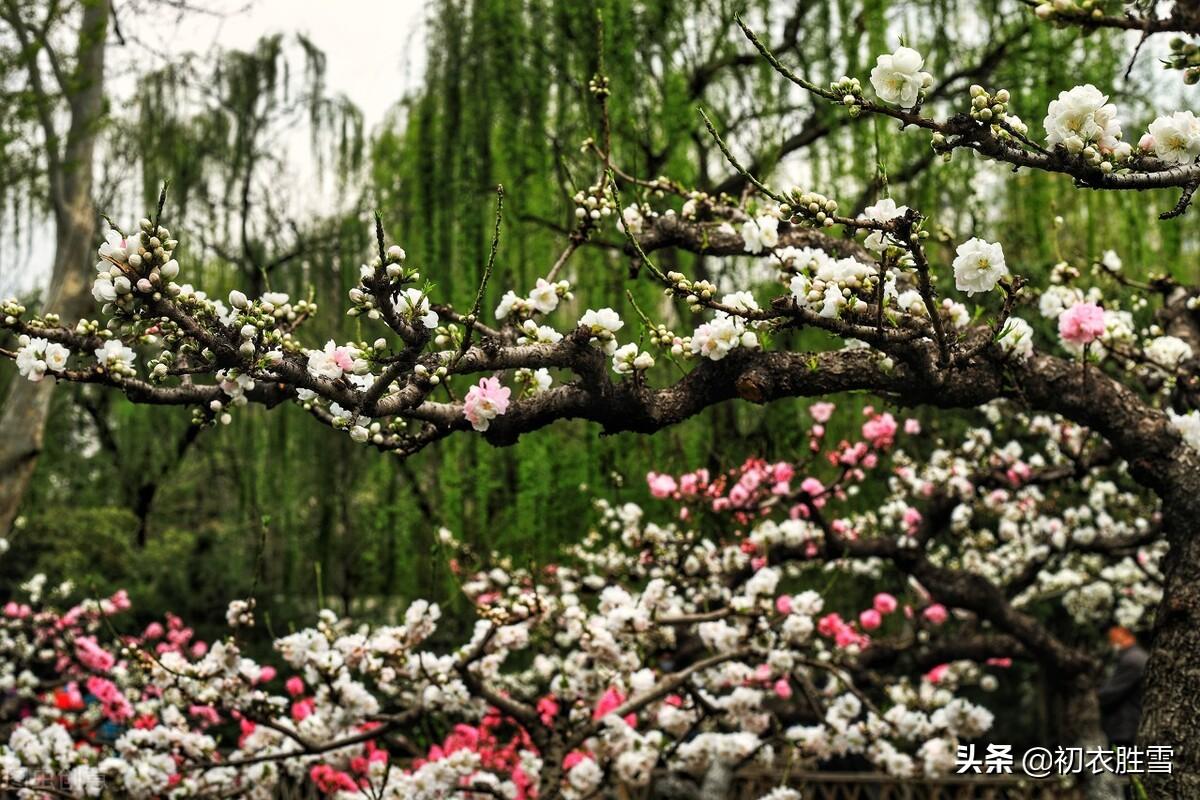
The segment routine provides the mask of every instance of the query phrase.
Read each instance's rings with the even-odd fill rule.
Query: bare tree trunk
[[[1085,675],[1063,678],[1059,685],[1062,701],[1061,737],[1064,745],[1083,748],[1084,756],[1091,750],[1108,748],[1108,742],[1101,726],[1101,716],[1095,675]],[[1082,776],[1085,796],[1089,800],[1124,800],[1124,780],[1109,772],[1094,775],[1086,771]]]
[[[108,0],[84,0],[78,39],[76,69],[66,88],[71,122],[61,152],[51,122],[44,118],[48,152],[52,147],[56,156],[49,159],[49,180],[56,232],[56,250],[46,309],[61,315],[66,320],[76,319],[88,309],[91,250],[94,244],[97,218],[92,199],[93,163],[99,118],[103,110],[103,74],[109,11]],[[42,449],[53,384],[49,381],[37,383],[16,379],[0,412],[0,535],[10,530]],[[29,53],[32,88],[42,94],[41,103],[50,103],[36,66],[37,52]]]
[[[1200,798],[1200,538],[1197,534],[1200,517],[1200,479],[1196,479],[1186,497],[1164,499],[1164,525],[1171,548],[1167,563],[1163,600],[1156,613],[1153,642],[1147,667],[1146,688],[1138,745],[1143,748],[1159,745],[1172,748],[1170,774],[1147,775],[1144,780],[1150,798]]]

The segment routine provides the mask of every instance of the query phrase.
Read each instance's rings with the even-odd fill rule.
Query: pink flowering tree
[[[979,425],[950,440],[930,444],[917,421],[868,408],[857,440],[828,441],[825,435],[833,404],[811,405],[810,451],[798,460],[772,463],[755,458],[723,474],[700,470],[680,475],[649,473],[650,493],[678,505],[681,520],[723,517],[740,532],[753,569],[782,564],[814,577],[842,573],[841,587],[857,584],[866,606],[846,618],[834,612],[820,619],[819,631],[851,656],[860,674],[904,668],[922,672],[934,684],[1017,660],[1033,662],[1050,681],[1061,704],[1060,744],[1089,747],[1103,746],[1096,689],[1104,673],[1096,652],[1077,643],[1108,623],[1147,629],[1162,595],[1162,565],[1167,549],[1152,495],[1132,481],[1108,444],[1084,429],[1055,416],[1026,416],[1003,402],[984,407]],[[856,500],[864,487],[886,485],[889,492],[867,510]],[[1055,625],[1054,607],[1067,609],[1071,626]]]
[[[39,575],[0,613],[8,734],[0,749],[4,786],[37,797],[48,795],[46,776],[69,776],[56,790],[75,797],[272,797],[282,786],[306,783],[334,798],[590,798],[613,785],[725,797],[739,769],[760,764],[783,776],[787,765],[815,765],[836,757],[859,756],[900,777],[952,772],[957,745],[986,733],[993,715],[954,691],[983,679],[981,672],[878,675],[860,684],[855,658],[870,649],[863,634],[849,642],[841,619],[857,609],[831,607],[817,591],[796,589],[786,560],[768,565],[742,537],[708,538],[686,523],[650,523],[638,507],[599,502],[599,525],[558,562],[533,571],[513,567],[499,554],[474,555],[442,531],[463,591],[477,611],[472,633],[462,643],[435,644],[441,613],[437,605],[417,599],[396,625],[359,625],[325,610],[316,624],[275,640],[277,668],[248,657],[238,634],[255,623],[253,601],[234,601],[227,612],[230,634],[204,645],[175,617],[135,634],[120,634],[125,595],[56,611],[57,598],[72,587],[48,591]],[[782,786],[768,795],[773,800],[797,797]],[[875,604],[889,614],[897,609],[881,596]]]
[[[936,408],[972,408],[998,400],[1012,402],[1029,420],[1060,419],[1102,442],[1111,462],[1159,500],[1152,526],[1166,544],[1141,735],[1145,743],[1174,747],[1174,773],[1153,777],[1153,790],[1172,797],[1200,794],[1200,709],[1194,702],[1200,682],[1200,544],[1193,532],[1200,510],[1200,413],[1197,409],[1200,289],[1163,278],[1147,284],[1125,278],[1117,254],[1075,254],[1038,286],[1005,260],[1003,243],[964,234],[950,253],[929,243],[930,219],[885,197],[855,216],[841,215],[836,198],[802,187],[777,189],[744,170],[712,122],[704,119],[715,141],[755,192],[739,199],[695,192],[668,179],[632,176],[613,160],[607,135],[588,145],[598,162],[595,183],[575,197],[578,225],[535,286],[511,287],[495,310],[481,307],[493,273],[500,227],[470,308],[440,304],[436,285],[378,230],[378,247],[349,295],[349,313],[376,325],[374,338],[325,345],[305,340],[304,324],[318,309],[280,293],[212,298],[182,276],[180,241],[166,228],[163,208],[124,231],[113,228],[100,249],[93,292],[105,319],[66,320],[31,314],[13,299],[0,304],[0,323],[18,339],[4,354],[29,381],[64,380],[113,387],[135,401],[189,407],[198,424],[220,424],[245,404],[298,403],[316,419],[368,446],[406,456],[450,435],[478,435],[499,446],[565,418],[589,419],[607,432],[653,433],[731,399],[760,403],[857,391]],[[882,135],[925,135],[939,154],[964,151],[1020,169],[1070,175],[1081,188],[1110,191],[1174,187],[1180,199],[1163,217],[1185,216],[1200,179],[1200,124],[1189,111],[1164,112],[1145,131],[1126,138],[1118,110],[1096,86],[1064,87],[1035,133],[1015,113],[1021,101],[1004,88],[971,87],[970,94],[925,107],[932,79],[917,51],[904,47],[880,56],[871,74],[819,84],[785,66],[745,27],[749,44],[793,86],[854,116],[880,116]],[[602,236],[620,237],[638,280],[653,280],[665,291],[662,304],[621,317],[618,298],[574,298],[565,268],[579,247]],[[733,287],[659,268],[654,254],[669,247],[717,257],[756,257],[765,267],[762,278]],[[917,547],[910,556],[893,541],[886,556],[913,575],[947,609],[979,614],[975,580],[960,571],[938,586],[935,558]],[[1166,15],[1105,16],[1059,3],[1038,6],[1038,16],[1068,24],[1196,33],[1196,21],[1185,7]],[[822,330],[839,343],[815,352],[790,348],[792,330]],[[1000,607],[1014,610],[1001,632],[1019,640],[1021,592]],[[603,119],[609,87],[602,74],[591,83]],[[548,769],[561,769],[560,755],[539,746]],[[1054,642],[1031,648],[1020,644],[1045,664]],[[1063,651],[1068,675],[1089,672]],[[1010,579],[985,575],[993,597]],[[1191,81],[1195,71],[1182,50],[1176,63]],[[1064,479],[1086,488],[1086,468]]]

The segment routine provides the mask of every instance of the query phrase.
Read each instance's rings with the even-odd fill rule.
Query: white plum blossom
[[[1033,351],[1033,331],[1029,323],[1020,317],[1012,316],[1005,323],[998,337],[998,344],[1005,353],[1016,356],[1019,360],[1024,360],[1030,357]]]
[[[431,309],[428,294],[416,288],[408,288],[399,293],[398,298],[400,310],[415,319],[419,319],[423,326],[428,329],[433,329],[438,326],[439,318],[436,312]]]
[[[1200,451],[1200,411],[1193,410],[1185,414],[1179,414],[1172,410],[1167,410],[1172,425],[1179,432],[1185,443],[1195,450]]]
[[[56,342],[52,342],[40,337],[22,337],[21,346],[17,351],[15,360],[19,374],[34,382],[40,382],[48,372],[60,374],[65,371],[70,354],[70,349]]]
[[[529,303],[538,312],[544,314],[550,313],[558,306],[559,300],[558,288],[556,284],[549,282],[542,278],[538,278],[534,289],[530,292]]]
[[[741,318],[729,316],[718,316],[711,321],[701,325],[692,333],[690,347],[692,354],[716,361],[723,359],[733,349],[740,346],[749,349],[754,349],[758,347],[757,335],[752,331],[747,331]]]
[[[977,237],[973,237],[956,248],[957,255],[953,262],[953,268],[957,290],[966,292],[969,296],[994,289],[998,281],[1009,274],[1006,265],[1003,250],[1000,244],[987,242]]]
[[[644,223],[644,218],[637,204],[631,204],[622,210],[621,218],[617,223],[618,227],[622,230],[636,236],[642,234]]]
[[[114,372],[123,372],[130,371],[136,356],[133,350],[117,339],[111,339],[104,342],[103,346],[95,349],[94,354],[98,362],[103,366]]]
[[[1193,351],[1188,343],[1174,336],[1162,336],[1154,338],[1146,347],[1144,351],[1147,358],[1156,364],[1169,370],[1177,369],[1180,364],[1193,357]]]
[[[768,215],[761,215],[742,224],[741,232],[745,252],[753,254],[761,253],[764,249],[771,250],[778,244],[779,238],[778,230],[779,218]]]
[[[496,319],[501,320],[506,319],[521,300],[514,291],[508,290],[502,297],[494,313]]]
[[[1157,117],[1149,126],[1149,133],[1153,140],[1153,147],[1156,157],[1168,164],[1181,165],[1193,163],[1200,154],[1200,120],[1190,111],[1177,111],[1170,115]]]
[[[585,328],[590,332],[594,342],[599,343],[606,354],[611,355],[617,350],[615,335],[624,325],[618,313],[612,309],[607,307],[597,310],[587,309],[579,321],[579,325]]]
[[[847,299],[843,294],[841,289],[835,284],[830,284],[825,288],[820,306],[819,315],[825,318],[833,318],[837,317],[841,309],[847,305]]]
[[[640,352],[636,343],[629,343],[618,348],[612,355],[613,370],[619,374],[627,374],[648,369],[654,365],[654,358],[647,352]]]
[[[1078,152],[1088,145],[1095,145],[1102,153],[1110,152],[1115,149],[1121,136],[1121,128],[1116,116],[1116,107],[1108,102],[1108,97],[1092,84],[1085,84],[1060,93],[1058,98],[1050,103],[1043,123],[1047,134],[1046,140],[1051,146],[1062,145],[1072,152]]]
[[[923,57],[914,49],[902,46],[893,53],[878,56],[876,64],[870,74],[870,81],[877,95],[886,102],[896,104],[906,108],[914,106],[919,98],[921,90],[931,85],[933,77],[927,72],[922,71],[924,64]]]
[[[907,206],[898,206],[891,197],[879,199],[876,203],[865,208],[861,216],[863,219],[878,222],[886,222],[904,216],[909,210]],[[864,244],[867,248],[877,252],[883,252],[888,246],[884,232],[872,230],[865,239]]]

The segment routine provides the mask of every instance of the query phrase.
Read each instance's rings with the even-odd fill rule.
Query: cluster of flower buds
[[[666,349],[670,349],[677,345],[679,337],[665,325],[659,324],[649,328],[648,332],[651,344]]]
[[[127,235],[116,229],[110,231],[99,250],[100,259],[96,265],[98,275],[93,285],[93,295],[99,302],[113,304],[118,308],[128,307],[134,294],[153,295],[164,289],[179,274],[179,264],[172,256],[178,242],[171,238],[168,229],[143,217],[139,224],[140,231]]]
[[[432,370],[421,364],[414,365],[413,372],[417,379],[434,386],[441,384],[448,374],[448,369],[444,366],[438,366]]]
[[[1180,38],[1173,38],[1170,43],[1170,54],[1164,61],[1168,68],[1184,70],[1184,82],[1192,86],[1200,81],[1200,45]]]
[[[607,98],[611,93],[608,76],[597,72],[589,81],[588,86],[589,92],[599,99]]]
[[[627,374],[637,371],[644,371],[653,366],[655,362],[650,353],[644,351],[640,351],[636,343],[629,343],[618,348],[612,356],[613,370],[619,374]]]
[[[780,213],[793,224],[799,224],[806,221],[816,225],[830,227],[835,224],[833,217],[837,210],[838,206],[837,202],[819,193],[801,190],[793,188],[788,195],[789,202],[780,205]]]
[[[227,297],[232,311],[228,319],[229,325],[238,330],[241,341],[239,353],[243,359],[253,359],[259,352],[268,351],[268,359],[274,364],[282,359],[282,349],[300,350],[300,345],[278,327],[281,322],[297,322],[301,317],[316,313],[316,305],[304,299],[293,304],[287,294],[276,292],[265,293],[261,298],[252,300],[239,290],[232,290]]]
[[[3,315],[3,323],[8,326],[12,326],[16,324],[19,318],[24,314],[27,309],[15,297],[0,301],[0,315]]]
[[[990,94],[983,86],[974,83],[969,90],[972,101],[970,115],[975,119],[982,122],[988,122],[1006,119],[1010,94],[1005,88]]]
[[[375,257],[360,269],[360,284],[349,290],[349,298],[352,304],[346,314],[352,317],[364,315],[373,320],[381,318],[374,291],[381,288],[395,292],[404,286],[415,283],[421,278],[416,268],[405,266],[406,252],[398,246],[392,245],[386,252],[386,259]],[[428,305],[428,301],[423,292],[417,292],[404,310],[415,311],[415,306]],[[411,288],[408,292],[416,291]]]
[[[579,191],[574,195],[573,200],[576,206],[575,213],[576,218],[581,221],[589,220],[594,223],[613,214],[617,209],[609,187],[597,183],[592,185],[586,191]]]
[[[1052,0],[1048,2],[1043,2],[1035,7],[1035,13],[1041,20],[1052,20],[1056,18],[1065,18],[1087,16],[1098,18],[1103,17],[1103,11],[1096,0]]]
[[[857,117],[861,112],[861,105],[863,101],[862,86],[858,78],[843,76],[836,81],[830,84],[830,91],[842,98],[843,105],[847,106],[852,117]]]
[[[691,280],[681,273],[675,271],[667,272],[667,280],[671,286],[665,291],[669,294],[685,294],[687,302],[693,311],[699,311],[703,303],[712,299],[717,293],[717,286],[706,280]]]

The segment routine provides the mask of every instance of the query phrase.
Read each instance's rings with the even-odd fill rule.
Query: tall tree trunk
[[[89,276],[97,219],[92,197],[93,163],[99,118],[103,111],[103,74],[109,10],[108,0],[84,0],[77,47],[77,65],[67,93],[71,122],[59,159],[52,160],[49,177],[56,232],[55,256],[46,309],[70,321],[84,315],[90,301]],[[15,379],[0,413],[0,536],[10,530],[42,449],[53,385],[49,380],[38,383]],[[57,147],[54,135],[48,135],[47,147]]]
[[[1066,746],[1081,747],[1085,758],[1090,750],[1108,748],[1108,742],[1101,726],[1101,716],[1095,675],[1082,674],[1062,678],[1057,686],[1061,701],[1060,741]],[[1085,797],[1089,800],[1124,800],[1124,780],[1109,772],[1093,775],[1085,769],[1082,777]]]
[[[1171,747],[1171,774],[1146,775],[1145,782],[1150,798],[1200,798],[1200,534],[1200,477],[1192,481],[1189,492],[1180,491],[1178,496],[1164,498],[1164,525],[1171,550],[1168,558],[1163,600],[1157,611],[1147,671],[1143,716],[1139,732],[1139,745],[1143,748],[1158,745]]]

